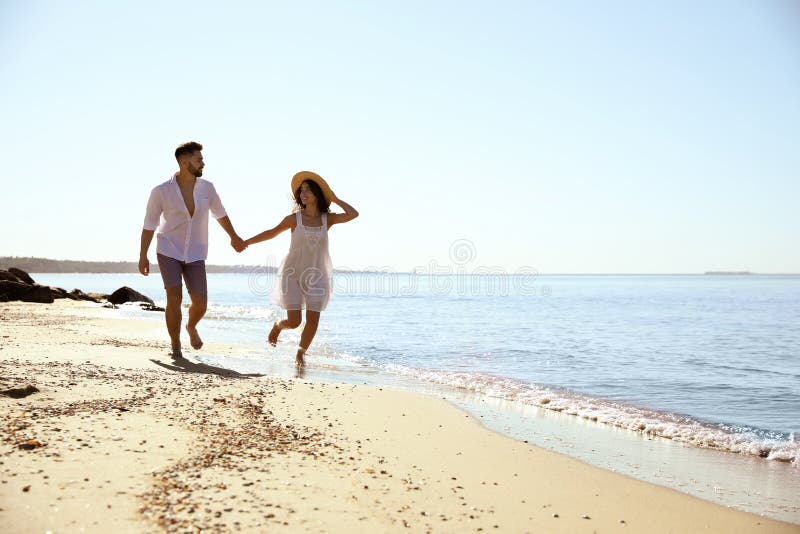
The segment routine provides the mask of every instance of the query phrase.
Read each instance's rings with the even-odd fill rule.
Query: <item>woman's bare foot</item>
[[[298,348],[296,356],[296,367],[301,368],[305,367],[305,363],[304,356],[306,349],[301,348],[303,347],[298,347]]]
[[[279,328],[278,323],[274,323],[272,328],[268,335],[268,341],[272,346],[276,346],[281,329]]]
[[[190,337],[190,344],[195,350],[199,350],[203,346],[203,342],[196,328],[192,327],[190,328],[187,324],[186,329]]]

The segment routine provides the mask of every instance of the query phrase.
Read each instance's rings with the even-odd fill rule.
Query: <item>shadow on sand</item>
[[[261,377],[266,375],[255,373],[240,373],[232,370],[200,363],[195,363],[190,361],[183,357],[178,358],[172,358],[171,364],[151,358],[150,361],[161,367],[172,371],[190,373],[209,374],[213,374],[224,377],[231,378],[243,378]]]

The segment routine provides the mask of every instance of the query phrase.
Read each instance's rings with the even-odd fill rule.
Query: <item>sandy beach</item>
[[[800,527],[730,509],[594,467],[487,430],[471,416],[435,397],[388,389],[263,376],[246,376],[194,362],[190,350],[185,361],[176,363],[167,355],[161,316],[135,322],[94,304],[61,300],[53,304],[0,303],[0,391],[33,387],[39,390],[22,398],[1,397],[0,523],[4,532],[203,532],[284,530],[288,532],[492,532],[800,532]],[[205,350],[234,356],[242,348],[207,343]]]

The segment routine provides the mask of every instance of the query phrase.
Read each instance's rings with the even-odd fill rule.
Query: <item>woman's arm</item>
[[[256,235],[244,241],[245,245],[250,245],[272,239],[281,233],[289,229],[293,228],[295,220],[295,215],[288,215],[278,225],[273,228]]]
[[[332,199],[332,203],[335,203],[345,210],[345,213],[333,213],[328,216],[328,225],[329,227],[335,224],[348,222],[356,218],[359,214],[357,210],[347,203],[340,199],[334,194]]]

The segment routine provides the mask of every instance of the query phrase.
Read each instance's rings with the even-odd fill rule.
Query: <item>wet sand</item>
[[[188,350],[186,361],[171,360],[160,321],[119,319],[116,312],[85,303],[59,301],[51,305],[0,302],[0,390],[33,386],[39,391],[22,398],[1,397],[0,520],[4,532],[95,532],[204,531],[375,532],[408,530],[414,532],[800,532],[800,526],[778,522],[724,507],[594,467],[487,430],[472,417],[436,397],[382,388],[244,375],[196,363]],[[242,348],[208,343],[203,349],[234,357]]]

